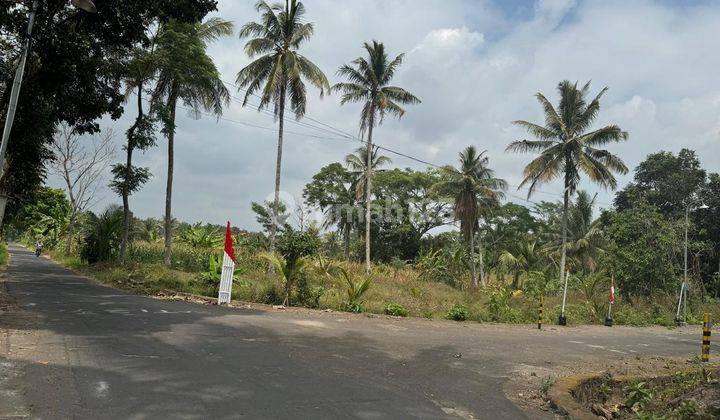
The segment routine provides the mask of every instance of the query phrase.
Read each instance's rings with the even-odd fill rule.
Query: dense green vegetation
[[[282,4],[257,3],[259,21],[246,23],[240,31],[250,63],[238,73],[237,82],[247,98],[257,95],[261,109],[271,106],[279,124],[274,201],[251,205],[264,232],[232,231],[237,260],[233,297],[239,300],[391,315],[501,322],[536,322],[538,302],[544,298],[547,322],[559,313],[564,273],[570,273],[567,315],[570,322],[601,322],[607,310],[607,291],[613,277],[621,298],[615,308],[616,323],[670,325],[684,268],[685,227],[688,233],[688,277],[692,288],[688,320],[696,322],[703,310],[719,308],[720,278],[720,174],[707,174],[693,150],[653,153],[635,169],[634,180],[616,194],[614,204],[599,212],[595,197],[580,188],[584,180],[608,189],[617,189],[616,175],[629,172],[622,158],[603,148],[628,139],[628,134],[615,124],[594,128],[606,87],[591,98],[589,85],[560,81],[557,106],[541,93],[536,94],[545,118],[544,124],[516,121],[532,139],[497,139],[511,152],[535,153],[524,168],[521,188],[527,188],[530,200],[540,185],[562,180],[564,193],[555,201],[543,201],[526,206],[505,201],[509,186],[486,153],[472,144],[459,152],[458,164],[417,169],[397,167],[372,141],[372,133],[387,115],[402,117],[405,105],[420,104],[419,98],[391,83],[404,55],[391,59],[383,42],[364,43],[366,55],[340,67],[338,74],[345,81],[331,86],[321,69],[299,52],[315,31],[301,2],[290,0]],[[22,181],[24,197],[10,206],[4,234],[32,243],[40,238],[56,259],[117,286],[143,293],[178,291],[209,296],[217,296],[224,227],[184,223],[171,218],[175,116],[179,106],[220,116],[230,96],[207,49],[210,42],[233,33],[232,24],[219,18],[203,19],[216,5],[211,1],[185,1],[171,7],[164,1],[149,1],[146,6],[105,1],[98,16],[75,15],[68,6],[56,12],[68,19],[42,27],[34,54],[51,57],[28,65],[32,80],[47,80],[24,90],[10,153],[12,176],[2,180],[6,192],[17,192]],[[136,94],[138,113],[127,131],[124,162],[113,165],[110,188],[122,198],[122,205],[87,213],[71,223],[71,207],[64,191],[40,186],[48,156],[45,144],[61,121],[80,133],[98,131],[97,119],[106,114],[120,116],[124,90]],[[293,210],[278,201],[286,104],[297,120],[305,116],[309,93],[306,82],[323,94],[340,93],[342,103],[361,103],[360,127],[364,144],[340,162],[329,162],[304,186],[303,205],[323,211],[323,223],[288,223]],[[129,199],[152,175],[147,168],[133,166],[133,151],[152,148],[161,136],[167,141],[168,170],[164,220],[134,218]],[[65,56],[79,53],[64,22],[75,21],[76,36],[89,42],[95,55],[79,54],[76,70],[60,71],[72,65]],[[21,26],[23,7],[9,13],[2,28],[11,33]],[[118,22],[112,4],[138,18],[138,22]],[[59,246],[71,224],[79,229],[66,250]],[[86,72],[101,59],[110,59],[113,68]],[[89,73],[100,80],[94,84],[85,80]],[[3,51],[5,62],[13,58],[9,51]],[[45,34],[57,30],[57,40]]]
[[[8,253],[7,246],[4,242],[0,242],[0,267],[4,267],[7,264],[8,260]]]

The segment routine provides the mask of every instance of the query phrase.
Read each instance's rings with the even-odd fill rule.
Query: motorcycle
[[[42,249],[38,247],[37,249],[36,247],[35,253],[36,257],[39,257],[41,254]]]

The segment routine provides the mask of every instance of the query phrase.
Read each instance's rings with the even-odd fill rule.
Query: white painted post
[[[564,286],[563,298],[561,311],[561,315],[564,316],[565,314],[566,298],[568,286],[569,272],[569,270],[566,271]]]
[[[228,255],[227,253],[223,253],[223,257],[222,270],[219,290],[218,299],[218,304],[229,304],[231,299],[233,276],[235,263]]]

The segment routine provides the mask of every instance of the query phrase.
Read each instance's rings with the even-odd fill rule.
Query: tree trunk
[[[372,138],[374,122],[375,102],[374,104],[374,97],[371,104],[369,125],[368,132],[367,153],[366,172],[366,202],[365,217],[366,221],[365,244],[365,257],[366,273],[370,274],[371,270],[370,261],[371,252],[370,247],[371,211],[371,188],[372,166],[372,154],[373,150],[372,145]]]
[[[72,242],[76,225],[77,216],[74,210],[71,214],[68,229],[66,240],[64,255],[70,255],[71,252]]]
[[[515,290],[519,290],[520,288],[520,271],[516,269],[513,275],[513,279],[512,288]]]
[[[346,226],[344,230],[343,237],[344,235],[343,241],[344,239],[344,256],[346,261],[350,261],[350,227]]]
[[[486,285],[485,273],[484,266],[484,253],[482,239],[478,234],[479,256],[479,260],[480,278],[480,282],[484,288]]]
[[[174,162],[174,142],[175,128],[176,98],[174,92],[167,101],[170,108],[170,128],[168,135],[168,171],[166,193],[166,200],[164,225],[165,229],[164,236],[165,241],[164,258],[164,262],[166,266],[171,266],[172,238],[172,218],[171,213],[172,189]]]
[[[284,86],[282,87],[280,96],[279,113],[279,124],[277,148],[275,181],[274,200],[274,208],[272,209],[273,217],[270,233],[270,253],[274,252],[279,219],[279,205],[280,201],[279,196],[280,192],[281,174],[282,151],[283,145],[284,122],[285,96],[286,91]],[[270,265],[269,271],[273,271],[273,266]]]
[[[476,270],[475,255],[475,250],[474,237],[475,235],[474,230],[474,226],[470,235],[470,251],[471,269],[472,283],[473,287],[478,287],[478,282]]]
[[[123,212],[123,230],[121,240],[119,256],[119,261],[124,262],[125,260],[129,237],[130,214],[129,203],[129,185],[132,175],[132,158],[134,146],[133,136],[143,117],[142,94],[143,85],[141,82],[138,86],[137,100],[138,114],[135,123],[128,134],[128,141],[126,149],[127,155],[125,173],[125,183],[122,190]]]
[[[71,181],[71,177],[66,163],[63,164],[64,170],[64,176],[71,205],[70,224],[68,228],[68,232],[66,240],[65,249],[65,255],[69,255],[71,250],[72,240],[74,235],[75,225],[77,220],[78,206],[77,200],[74,194],[73,189],[73,185]]]
[[[563,199],[563,208],[561,228],[562,230],[561,256],[560,267],[560,279],[562,285],[565,273],[566,257],[567,228],[567,217],[569,202],[569,181],[566,176],[565,185]]]

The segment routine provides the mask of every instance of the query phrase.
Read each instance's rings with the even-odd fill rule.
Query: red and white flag
[[[225,240],[224,251],[227,256],[234,262],[236,261],[235,258],[233,245],[232,240],[232,233],[230,223],[228,220],[225,235]]]
[[[218,295],[218,304],[230,303],[232,291],[232,286],[235,263],[235,257],[232,239],[232,233],[229,220],[226,229],[224,251],[220,284]]]
[[[611,279],[611,283],[609,296],[609,300],[610,304],[614,304],[615,302],[615,294],[614,279],[614,275]]]

